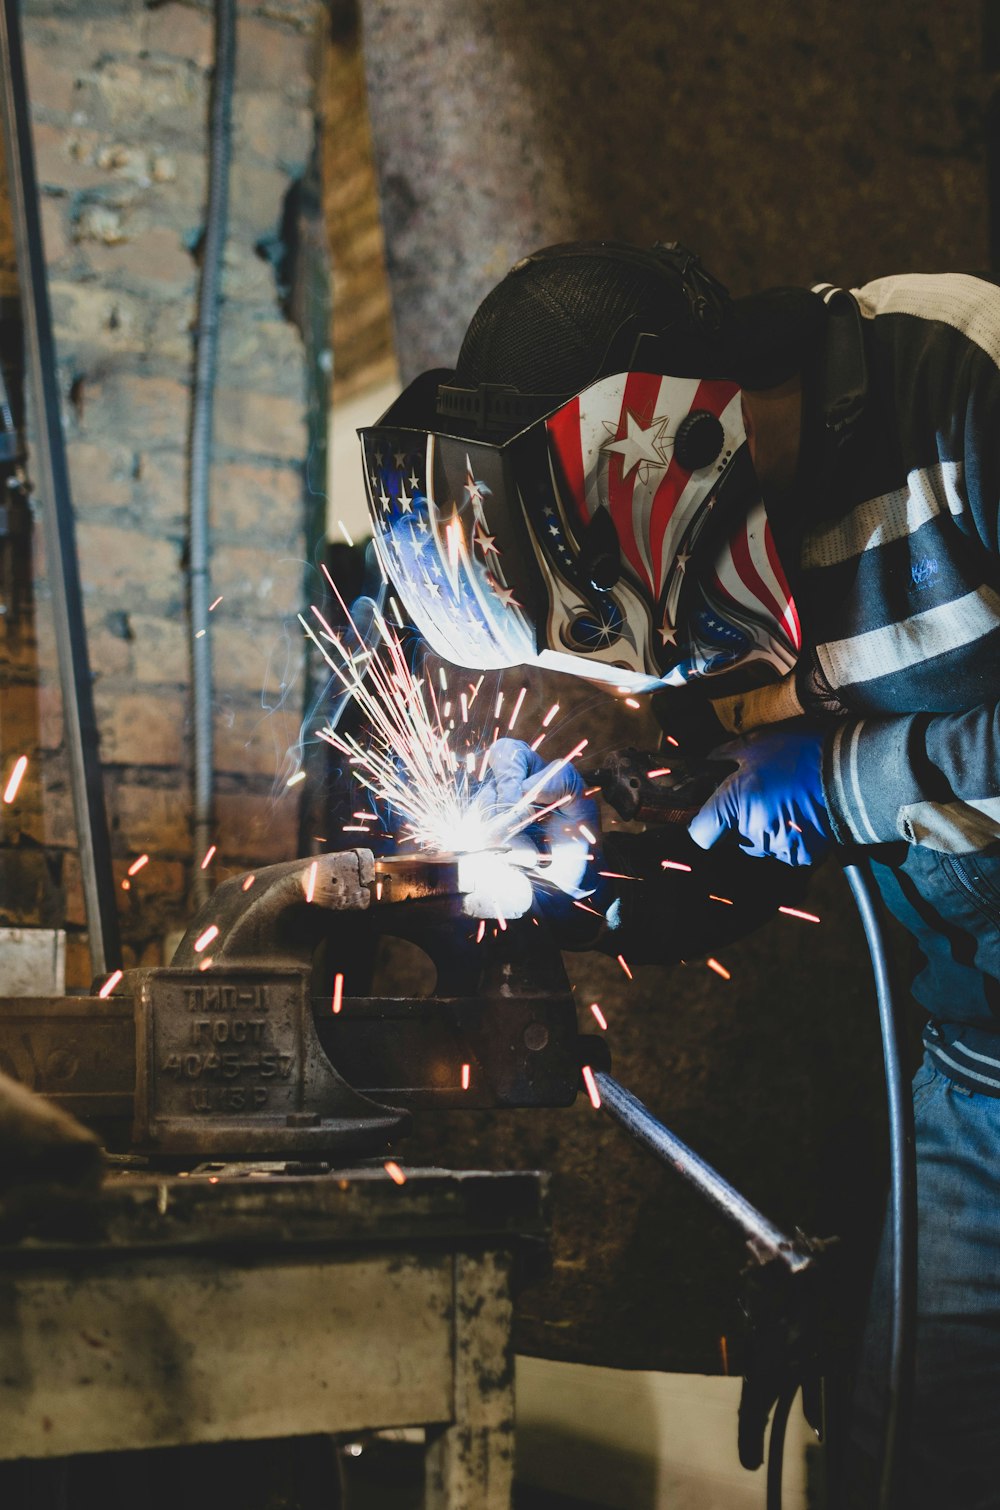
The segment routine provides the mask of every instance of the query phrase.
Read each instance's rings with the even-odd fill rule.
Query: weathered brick
[[[299,529],[303,483],[299,469],[262,466],[232,462],[213,466],[211,482],[213,524],[220,534],[245,535],[249,530],[260,536],[287,540]]]
[[[284,200],[290,186],[290,179],[287,172],[280,168],[250,163],[236,159],[231,170],[231,191],[230,218],[235,229],[257,236],[262,236],[277,230],[281,222]]]
[[[40,199],[40,210],[43,242],[47,266],[57,265],[72,252],[72,245],[68,232],[65,201],[44,195]]]
[[[148,528],[164,530],[182,529],[187,516],[186,465],[184,455],[179,451],[160,450],[149,453],[141,451],[137,461],[136,496]]]
[[[220,543],[213,554],[212,571],[213,593],[223,593],[229,604],[228,612],[232,617],[245,616],[260,622],[265,621],[276,631],[280,630],[283,616],[293,620],[301,602],[302,564],[290,554],[290,541],[282,547],[237,547]]]
[[[292,98],[307,99],[311,88],[314,48],[311,37],[253,16],[245,16],[240,20],[240,43],[237,53],[237,91],[274,89]]]
[[[177,611],[182,601],[184,584],[179,568],[177,547],[170,542],[151,538],[134,529],[81,522],[77,530],[77,541],[83,587],[85,597],[103,595],[109,608],[120,608],[127,611],[154,606]]]
[[[125,448],[109,442],[105,443],[71,440],[67,446],[71,491],[76,505],[112,508],[126,507],[131,501],[133,486],[132,475],[134,454]]]
[[[189,5],[169,0],[146,13],[146,46],[152,52],[163,53],[187,60],[203,69],[210,67],[214,52],[213,26],[209,15]]]
[[[87,263],[95,275],[104,278],[123,278],[134,288],[143,288],[162,296],[191,294],[197,281],[195,265],[177,230],[163,226],[151,225],[120,241],[108,244],[98,241],[89,241],[86,246]]]
[[[139,122],[153,122],[163,128],[203,120],[207,92],[204,71],[183,61],[164,58],[133,60],[105,56],[93,67],[81,73],[77,93],[77,104],[94,124],[107,123],[134,133]]]
[[[20,683],[7,686],[0,691],[0,736],[5,757],[12,766],[14,758],[26,752],[30,760],[35,750],[57,750],[62,742],[62,721],[61,698],[58,688],[52,684],[39,685]],[[37,777],[30,765],[25,777],[30,785]]]
[[[233,615],[225,599],[212,616],[210,631],[216,689],[221,693],[250,693],[256,700],[256,712],[259,719],[265,709],[276,706],[298,679],[302,653],[298,634],[291,634],[281,626]]]
[[[294,399],[242,392],[229,388],[219,388],[216,397],[216,438],[219,446],[256,455],[299,460],[305,455],[305,426],[302,402]]]
[[[39,183],[43,188],[50,187],[67,193],[99,187],[107,181],[107,173],[97,166],[92,157],[101,138],[97,132],[80,129],[67,130],[64,126],[39,121],[34,127],[33,137],[36,159],[36,170]]]
[[[134,637],[132,645],[133,667],[136,683],[142,685],[153,683],[186,685],[190,675],[190,647],[186,617],[169,618],[140,614],[129,615],[130,626]]]
[[[149,312],[151,316],[148,340],[150,350],[155,352],[158,361],[169,361],[186,365],[192,361],[194,350],[192,330],[195,320],[195,301],[185,299],[158,303]]]
[[[273,272],[270,266],[247,245],[231,241],[225,249],[223,271],[223,295],[226,302],[241,300],[248,302],[256,301],[268,307],[273,307],[275,300],[275,285]]]
[[[260,157],[272,163],[302,164],[308,159],[315,131],[315,117],[313,111],[303,106],[293,104],[272,91],[262,92],[246,92],[236,97],[234,108],[235,124],[247,146]]]
[[[87,638],[90,667],[96,683],[111,677],[116,678],[127,676],[132,670],[131,643],[108,624],[113,617],[92,602],[86,606],[91,610],[87,615]]]
[[[113,824],[120,843],[125,849],[137,853],[148,851],[152,858],[185,859],[189,856],[191,840],[190,795],[179,774],[177,788],[151,787],[125,778],[118,783],[113,800]]]
[[[227,306],[227,316],[222,325],[220,348],[220,370],[224,382],[245,391],[251,389],[263,394],[300,399],[303,389],[303,350],[301,338],[296,327],[286,320],[254,318],[258,310]]]
[[[0,850],[0,923],[13,926],[32,924],[55,927],[62,914],[62,878],[63,858],[61,854],[33,847]]]
[[[300,725],[298,711],[280,707],[270,711],[259,700],[239,699],[236,694],[222,693],[214,720],[215,764],[218,771],[246,777],[261,777],[274,782],[283,782],[287,751],[297,743]]]
[[[181,696],[147,688],[140,691],[121,691],[98,687],[95,691],[95,705],[99,729],[102,761],[107,764],[174,768],[181,765],[186,755],[185,719],[186,703]]]
[[[82,60],[78,57],[74,60],[67,50],[51,45],[52,38],[37,35],[38,29],[33,22],[24,29],[24,55],[26,76],[33,106],[48,113],[68,114],[75,109],[78,101],[78,83]]]
[[[220,863],[238,863],[249,866],[296,858],[297,851],[298,803],[293,790],[275,800],[268,795],[219,793],[215,802],[217,838]]]
[[[160,444],[172,445],[182,452],[185,446],[189,416],[190,394],[187,384],[170,378],[147,376],[115,370],[92,378],[85,375],[81,386],[82,428],[85,435],[114,437],[120,442],[125,438],[147,448]]]
[[[50,284],[53,321],[56,338],[65,347],[81,339],[97,344],[110,351],[141,351],[146,345],[145,329],[149,316],[141,300],[123,292],[102,287],[95,283],[82,283],[56,278]],[[46,239],[47,256],[50,264],[58,259]]]

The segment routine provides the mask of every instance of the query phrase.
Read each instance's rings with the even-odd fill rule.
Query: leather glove
[[[515,833],[503,838],[503,825],[499,825],[500,843],[533,848],[531,871],[538,907],[548,918],[566,917],[575,899],[587,902],[597,887],[600,864],[598,805],[584,794],[585,784],[579,772],[569,763],[545,761],[523,741],[503,737],[489,751],[487,775],[479,791],[478,799],[484,818],[506,818]]]
[[[714,846],[729,830],[738,834],[740,847],[754,857],[773,857],[792,867],[819,863],[835,842],[823,794],[821,774],[823,735],[797,722],[752,732],[717,749],[712,755],[737,761],[737,770],[725,779],[688,826],[692,839],[705,850]]]

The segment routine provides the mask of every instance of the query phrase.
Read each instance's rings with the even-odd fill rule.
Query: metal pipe
[[[17,263],[23,303],[26,359],[34,418],[34,441],[31,464],[43,519],[76,830],[87,921],[91,968],[95,979],[121,963],[119,927],[82,600],[73,511],[60,408],[25,71],[17,0],[4,0],[0,16],[0,92]]]
[[[235,0],[215,0],[215,63],[210,120],[208,198],[197,313],[188,474],[189,526],[189,617],[191,637],[193,744],[194,899],[200,905],[208,898],[209,877],[199,864],[212,843],[214,757],[212,667],[209,622],[210,583],[209,508],[213,406],[217,361],[222,269],[228,212],[232,101],[236,42]]]
[[[716,1171],[657,1119],[641,1101],[603,1070],[595,1074],[603,1108],[631,1135],[696,1188],[725,1216],[741,1228],[754,1254],[761,1261],[777,1256],[793,1274],[810,1267],[813,1260],[809,1252],[774,1225]]]

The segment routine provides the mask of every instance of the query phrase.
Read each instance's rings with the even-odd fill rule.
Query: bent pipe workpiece
[[[800,1273],[813,1263],[813,1258],[803,1242],[794,1240],[772,1223],[714,1169],[655,1117],[643,1103],[605,1071],[598,1071],[595,1076],[603,1107],[627,1132],[665,1164],[675,1170],[742,1230],[753,1255],[761,1263],[775,1256],[793,1273]]]

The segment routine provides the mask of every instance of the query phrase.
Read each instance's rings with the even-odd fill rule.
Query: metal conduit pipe
[[[209,630],[210,575],[209,520],[210,476],[213,410],[217,362],[223,256],[227,226],[232,111],[236,42],[235,0],[215,0],[215,59],[210,120],[208,197],[198,300],[188,466],[188,593],[191,646],[193,728],[194,901],[199,905],[207,899],[209,885],[208,872],[201,867],[212,840],[214,756],[212,663]]]

